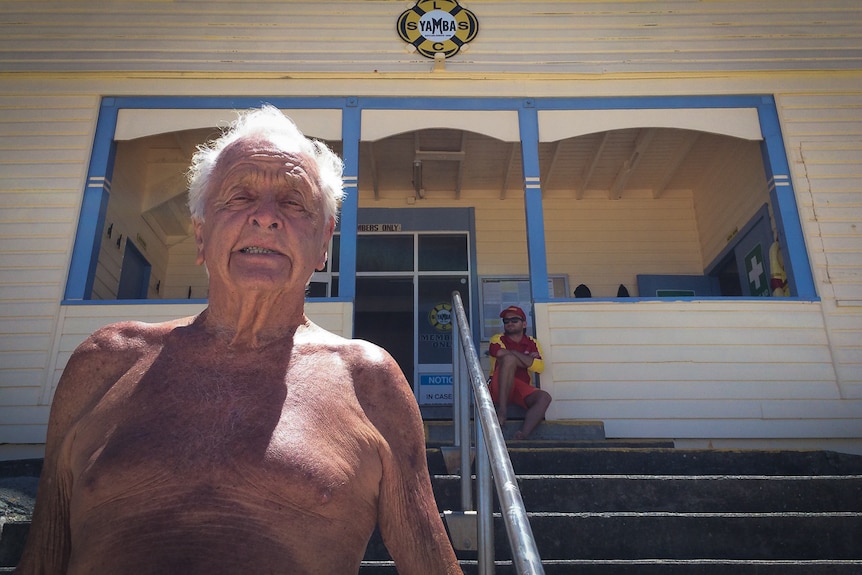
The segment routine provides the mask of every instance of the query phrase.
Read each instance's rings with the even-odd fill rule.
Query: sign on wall
[[[489,341],[494,334],[502,331],[501,321],[499,315],[500,311],[511,305],[516,305],[524,309],[528,316],[528,333],[535,334],[535,327],[532,320],[532,298],[529,278],[522,276],[486,276],[481,279],[480,289],[481,305],[480,311],[481,341]],[[568,276],[560,274],[549,275],[548,281],[549,293],[553,298],[564,298],[568,296]]]
[[[472,12],[460,6],[457,0],[418,0],[414,6],[401,14],[397,22],[397,30],[402,40],[414,46],[418,52],[424,56],[433,59],[438,52],[448,58],[458,53],[462,46],[473,40],[478,32],[478,20]]]

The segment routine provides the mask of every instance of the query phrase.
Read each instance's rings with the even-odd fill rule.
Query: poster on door
[[[452,307],[452,293],[456,290],[460,292],[464,308],[469,310],[469,298],[467,278],[463,276],[427,276],[419,278],[418,295],[418,363],[422,365],[435,364],[452,364],[452,342],[454,323],[454,311]]]
[[[453,310],[450,303],[444,301],[434,304],[426,314],[425,321],[419,323],[419,359],[421,364],[437,364],[452,363]]]

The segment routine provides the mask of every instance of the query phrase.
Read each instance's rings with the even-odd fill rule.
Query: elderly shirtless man
[[[190,201],[199,263],[205,263],[210,277],[209,306],[198,316],[160,324],[122,323],[98,330],[75,351],[61,379],[52,406],[44,466],[29,540],[16,573],[121,574],[355,574],[376,524],[400,574],[461,573],[435,505],[426,464],[421,417],[409,385],[391,356],[368,342],[346,340],[317,327],[304,315],[304,292],[312,272],[324,264],[342,192],[340,160],[324,145],[307,140],[277,109],[266,107],[242,117],[221,139],[196,154],[191,171]]]

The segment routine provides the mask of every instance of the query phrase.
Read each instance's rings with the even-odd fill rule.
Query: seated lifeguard
[[[538,340],[526,334],[527,321],[525,312],[518,306],[509,306],[500,313],[504,331],[491,337],[489,348],[491,374],[490,391],[501,427],[505,425],[507,418],[507,408],[510,403],[520,406],[526,410],[524,421],[520,429],[514,434],[514,439],[526,439],[543,419],[552,399],[547,392],[532,385],[532,373],[540,373],[545,369]]]

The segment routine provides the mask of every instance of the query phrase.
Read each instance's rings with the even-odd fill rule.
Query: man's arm
[[[378,506],[378,523],[383,540],[401,575],[438,575],[462,573],[439,514],[430,481],[427,463],[422,419],[413,393],[396,362],[387,354],[381,351],[384,355],[372,373],[364,376],[364,392],[360,398],[367,415],[385,441],[381,454],[383,470]]]
[[[518,363],[518,366],[526,369],[531,372],[540,373],[544,372],[544,362],[542,358],[541,348],[537,339],[524,335],[530,343],[531,350],[527,352],[507,349],[499,334],[495,334],[490,341],[489,350],[489,356],[492,358],[491,367],[492,374],[497,360],[504,356],[508,355],[514,357]]]
[[[535,345],[535,351],[531,353],[532,361],[528,367],[529,371],[536,373],[542,373],[544,370],[544,361],[540,343],[537,339],[530,337],[530,341]]]
[[[122,352],[123,329],[118,326],[110,326],[95,333],[79,346],[71,356],[58,383],[52,403],[47,432],[44,462],[40,478],[36,503],[26,545],[15,574],[38,574],[45,575],[62,574],[66,572],[71,549],[69,517],[69,500],[72,487],[72,471],[70,465],[71,431],[79,420],[134,361],[129,351]]]

